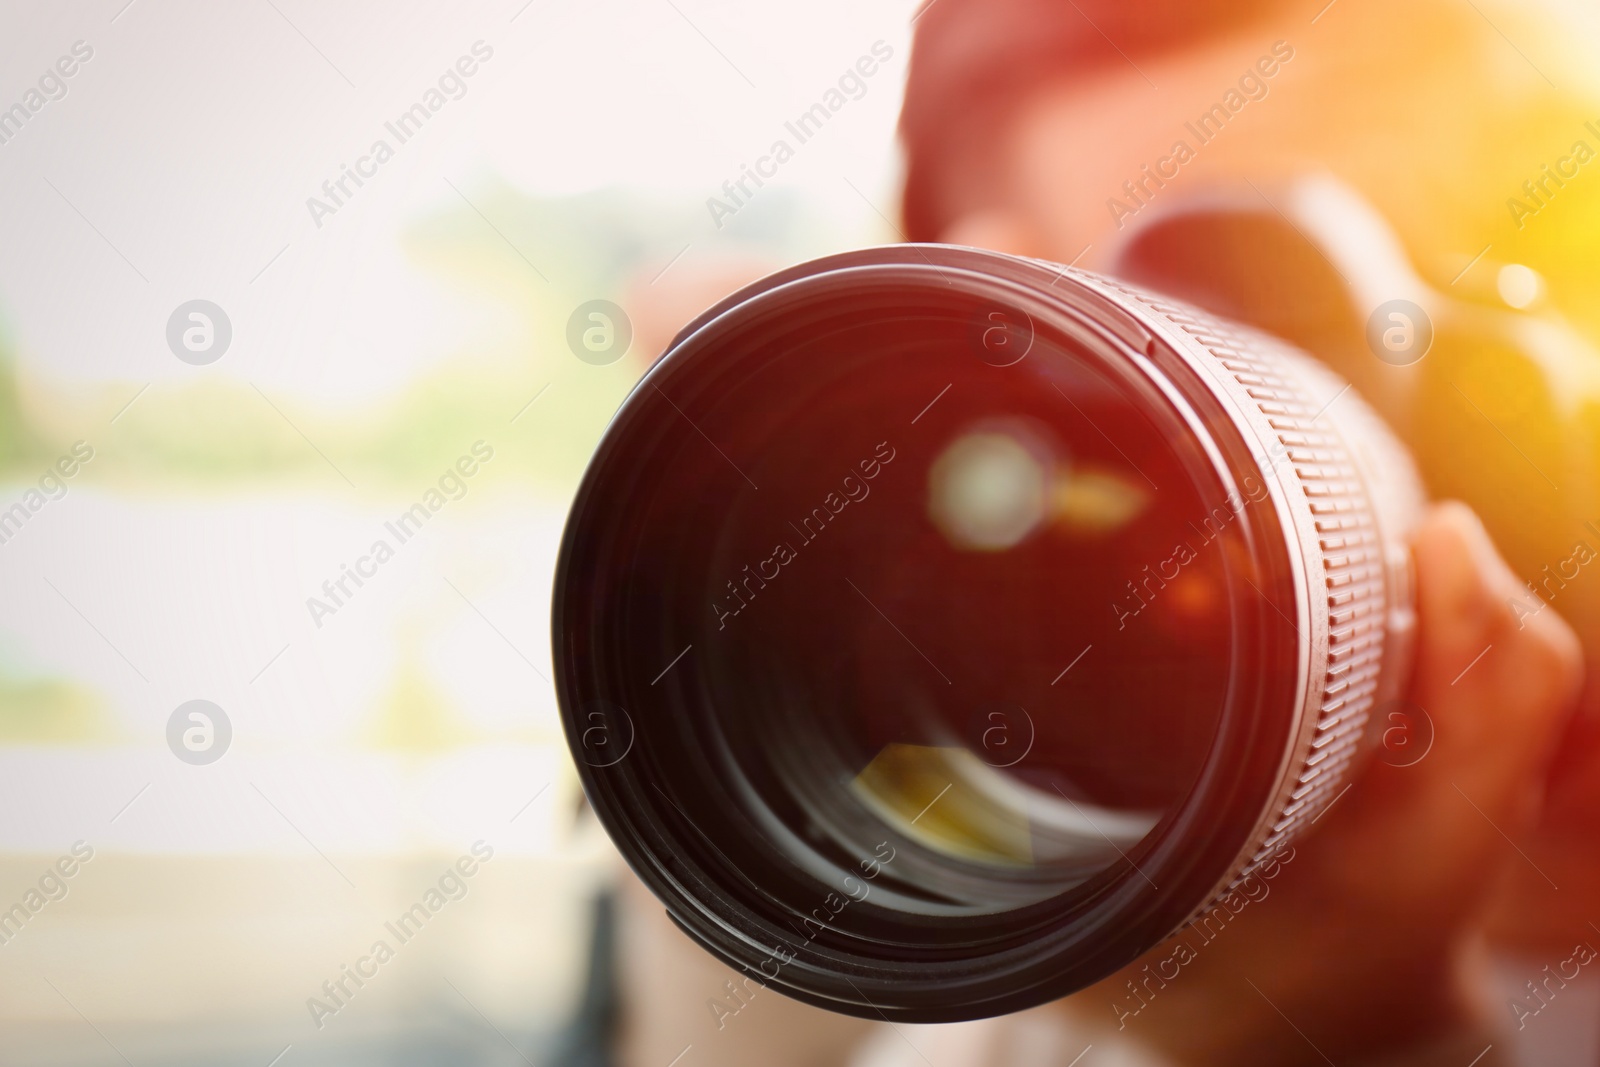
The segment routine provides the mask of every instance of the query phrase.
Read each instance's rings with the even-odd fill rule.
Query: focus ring
[[[1388,561],[1400,550],[1395,540],[1413,520],[1411,504],[1422,494],[1410,469],[1386,472],[1402,491],[1383,492],[1348,441],[1389,432],[1377,417],[1334,376],[1304,354],[1274,339],[1214,318],[1205,312],[1092,275],[1084,279],[1110,289],[1173,326],[1163,334],[1181,333],[1226,373],[1209,376],[1229,391],[1271,453],[1256,458],[1267,478],[1278,474],[1295,528],[1284,533],[1299,540],[1308,588],[1316,591],[1310,606],[1311,687],[1305,708],[1310,725],[1297,736],[1276,796],[1252,839],[1260,839],[1216,896],[1226,896],[1322,814],[1348,787],[1366,738],[1372,708],[1395,691],[1404,675],[1404,649],[1392,648],[1390,619],[1409,615],[1409,605],[1396,605]],[[1375,505],[1388,504],[1395,514],[1379,516]],[[1325,400],[1313,400],[1313,387],[1324,386]],[[1387,454],[1405,455],[1396,444]],[[1198,914],[1217,904],[1215,897]]]

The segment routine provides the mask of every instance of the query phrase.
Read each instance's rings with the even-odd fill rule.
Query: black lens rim
[[[1141,866],[1109,873],[1092,904],[1062,915],[1055,899],[1012,914],[1030,936],[988,936],[986,951],[973,951],[974,924],[937,917],[901,918],[899,929],[925,933],[921,952],[835,931],[810,941],[798,936],[794,908],[769,889],[749,881],[671,798],[686,782],[648,756],[601,766],[586,760],[584,708],[615,697],[624,654],[586,624],[595,596],[607,596],[603,535],[630,492],[628,451],[640,448],[641,433],[694,433],[662,426],[655,391],[706,372],[695,360],[719,329],[770,304],[874,276],[1002,294],[1040,319],[1040,328],[1093,333],[1116,357],[1138,368],[1177,402],[1174,411],[1216,454],[1220,477],[1236,486],[1247,474],[1268,482],[1226,409],[1187,358],[1090,285],[1052,265],[953,246],[894,246],[831,257],[773,276],[731,296],[688,326],[620,408],[586,472],[564,533],[556,574],[552,626],[557,690],[564,724],[589,801],[628,862],[684,931],[718,957],[795,998],[849,1014],[923,1022],[976,1018],[1017,1010],[1075,991],[1127,964],[1182,925],[1236,865],[1272,796],[1294,731],[1298,694],[1281,678],[1240,678],[1240,699],[1225,712],[1216,754],[1167,835],[1140,856]],[[1285,639],[1275,605],[1292,605],[1305,616],[1288,517],[1272,512],[1249,547],[1263,597],[1240,625],[1262,656],[1290,657],[1300,668],[1294,683],[1302,692],[1308,652],[1299,638]],[[836,888],[819,881],[813,887],[818,905]]]

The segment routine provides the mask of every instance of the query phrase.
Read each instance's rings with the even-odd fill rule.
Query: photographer
[[[971,245],[1119,274],[1129,235],[1203,190],[1249,188],[1296,232],[1293,207],[1275,196],[1307,174],[1334,176],[1377,212],[1440,310],[1436,340],[1412,376],[1398,376],[1364,343],[1307,344],[1381,411],[1415,454],[1433,496],[1441,501],[1413,536],[1419,638],[1409,700],[1432,720],[1432,749],[1410,766],[1374,761],[1301,842],[1263,895],[1205,952],[1128,1011],[1129,990],[1172,952],[1166,945],[1091,989],[1030,1013],[947,1029],[887,1028],[817,1012],[768,991],[725,988],[745,980],[694,951],[637,885],[624,948],[625,1062],[663,1064],[688,1042],[697,1065],[724,1063],[1016,1064],[1083,1063],[1506,1063],[1506,1037],[1545,1002],[1531,997],[1522,1013],[1490,991],[1485,959],[1499,947],[1568,960],[1575,941],[1600,944],[1600,770],[1593,689],[1580,694],[1581,665],[1600,649],[1600,582],[1585,571],[1577,543],[1600,551],[1594,472],[1600,306],[1591,295],[1600,269],[1600,168],[1584,169],[1600,140],[1585,124],[1600,118],[1600,99],[1581,96],[1581,56],[1566,62],[1556,15],[1440,0],[1396,6],[1353,0],[1157,0],[1129,5],[1102,0],[936,0],[919,14],[902,126],[908,157],[904,218],[909,239]],[[1349,260],[1321,249],[1355,293]],[[706,999],[729,997],[736,1014],[706,1013]]]

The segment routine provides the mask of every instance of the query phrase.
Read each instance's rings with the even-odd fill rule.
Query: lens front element
[[[729,301],[685,332],[620,413],[588,473],[563,546],[555,619],[560,696],[591,800],[630,861],[690,933],[735,964],[785,961],[768,980],[794,995],[848,1011],[943,1020],[1011,1010],[1084,985],[1132,959],[1182,922],[1238,865],[1279,785],[1284,753],[1300,736],[1311,602],[1297,584],[1276,479],[1181,345],[1169,345],[1087,282],[1002,256],[940,248],[938,267],[902,249],[859,254],[789,273]],[[628,721],[631,749],[614,763],[585,757],[585,715]]]

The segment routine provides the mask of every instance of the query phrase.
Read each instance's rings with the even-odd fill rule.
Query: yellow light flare
[[[884,821],[925,846],[952,855],[1000,865],[1029,866],[1034,862],[1030,821],[1025,810],[1001,805],[974,784],[998,774],[965,748],[892,743],[885,746],[851,783],[852,792]]]
[[[1052,512],[1056,523],[1072,532],[1099,535],[1121,529],[1145,511],[1151,500],[1150,493],[1115,470],[1084,466],[1061,472],[1053,487]]]

